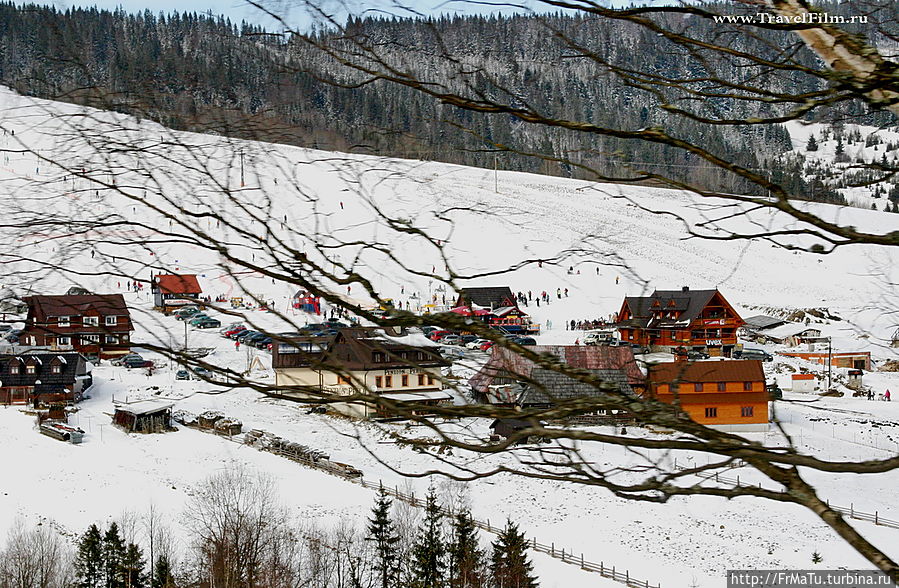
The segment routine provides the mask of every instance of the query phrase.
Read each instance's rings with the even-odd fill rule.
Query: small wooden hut
[[[115,406],[114,424],[128,432],[145,433],[155,433],[173,430],[171,422],[173,403],[149,400]]]

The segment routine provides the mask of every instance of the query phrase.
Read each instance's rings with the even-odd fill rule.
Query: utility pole
[[[828,337],[828,345],[827,368],[827,391],[829,391],[831,387],[832,381],[832,337]]]
[[[244,153],[243,149],[240,149],[240,164],[241,184],[240,182],[241,187],[245,187],[244,164]]]
[[[494,166],[495,188],[495,193],[498,193],[498,156],[495,152],[494,155]]]

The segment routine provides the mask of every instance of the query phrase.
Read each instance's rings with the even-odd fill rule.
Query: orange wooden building
[[[656,399],[678,406],[693,420],[701,424],[720,426],[726,429],[740,431],[767,430],[769,396],[765,386],[765,378],[761,362],[757,360],[720,360],[695,362],[678,361],[653,365],[649,367],[649,394]]]
[[[652,295],[644,297],[626,297],[618,314],[617,326],[623,341],[637,344],[655,351],[671,351],[679,346],[690,350],[705,351],[714,356],[730,356],[737,341],[737,330],[745,322],[717,289],[711,290],[693,290],[685,287],[680,290],[666,291],[655,290]]]

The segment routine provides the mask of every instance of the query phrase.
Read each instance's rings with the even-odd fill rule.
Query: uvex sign
[[[702,324],[707,325],[724,325],[726,320],[727,319],[721,318],[719,319],[706,319],[702,321]]]

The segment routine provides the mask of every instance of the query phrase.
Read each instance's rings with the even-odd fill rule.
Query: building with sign
[[[175,309],[185,305],[197,303],[202,290],[196,275],[189,274],[177,275],[166,275],[160,274],[153,277],[151,288],[154,298],[154,306],[164,311]]]
[[[704,351],[714,356],[730,356],[737,341],[737,331],[745,322],[718,290],[692,290],[685,287],[680,290],[665,291],[657,290],[650,296],[640,297],[625,297],[618,315],[617,327],[623,341],[656,351],[672,351],[680,346],[689,350]]]
[[[302,337],[286,339],[273,346],[272,364],[275,372],[276,396],[302,401],[324,401],[330,409],[352,417],[389,417],[409,411],[426,413],[427,407],[449,401],[453,398],[444,389],[441,370],[450,364],[438,353],[439,347],[420,334],[390,333],[383,329],[369,328],[341,328],[335,337]],[[355,394],[377,394],[402,410],[393,411],[376,403],[357,400],[342,402],[339,398]]]

